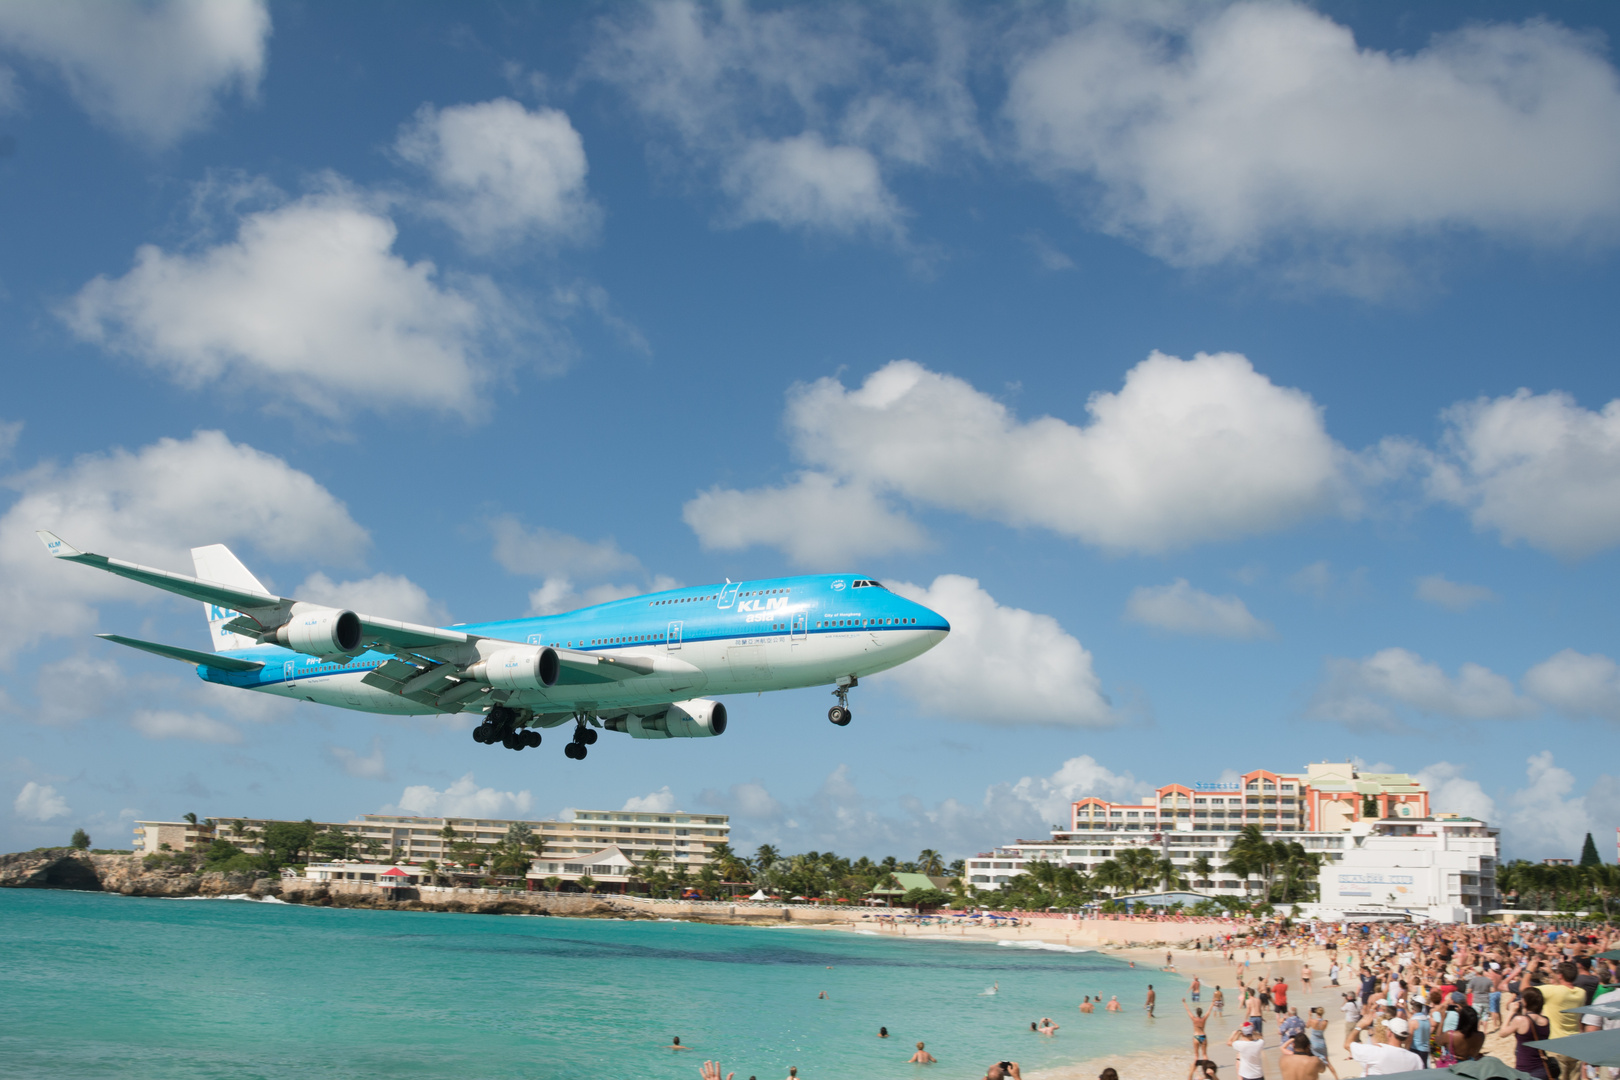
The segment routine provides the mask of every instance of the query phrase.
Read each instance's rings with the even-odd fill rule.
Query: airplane
[[[837,701],[827,718],[840,728],[851,723],[848,695],[860,679],[914,659],[944,640],[951,628],[943,616],[859,575],[813,575],[672,589],[599,604],[562,614],[439,628],[397,621],[271,594],[224,544],[193,548],[194,577],[76,550],[50,532],[37,532],[51,554],[204,603],[213,653],[106,633],[98,638],[194,665],[200,678],[213,683],[370,713],[405,714],[482,713],[473,740],[517,750],[541,745],[540,730],[575,724],[564,756],[583,761],[601,729],[644,739],[715,737],[728,729],[727,706],[697,693],[724,695],[831,685]]]

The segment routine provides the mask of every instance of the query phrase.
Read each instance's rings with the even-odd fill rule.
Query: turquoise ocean
[[[802,929],[711,926],[684,923],[338,910],[239,900],[137,899],[104,894],[0,889],[0,1076],[196,1080],[299,1077],[618,1078],[695,1079],[702,1060],[715,1058],[741,1079],[782,1080],[794,1065],[803,1078],[982,1078],[987,1063],[1009,1057],[1029,1071],[1188,1041],[1180,1004],[1186,980],[1095,953]],[[1126,1013],[1081,1015],[1075,1007],[1084,994],[1118,995]],[[941,1060],[931,1068],[904,1064],[919,1039]],[[1160,1019],[1148,1020],[1139,1007],[1150,981],[1159,989]],[[1029,1024],[1045,1015],[1063,1025],[1054,1039],[1029,1033]],[[690,1052],[664,1050],[676,1034]]]

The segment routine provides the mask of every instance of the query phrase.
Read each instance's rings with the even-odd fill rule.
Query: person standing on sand
[[[1251,1023],[1245,1023],[1236,1030],[1229,1039],[1228,1045],[1233,1048],[1237,1058],[1238,1077],[1242,1080],[1263,1080],[1262,1053],[1263,1046],[1261,1034]]]
[[[1286,983],[1282,976],[1278,975],[1274,984],[1271,995],[1274,1009],[1279,1016],[1286,1014],[1287,1010],[1288,988]]]
[[[1147,994],[1145,1004],[1146,1011],[1149,1017],[1153,1017],[1155,1008],[1156,996],[1153,986],[1150,983],[1147,988]]]
[[[1206,1058],[1208,1051],[1208,1044],[1207,1035],[1205,1030],[1208,1019],[1201,1008],[1195,1011],[1189,1008],[1185,999],[1183,999],[1183,1006],[1193,1027],[1193,1052],[1195,1059]]]
[[[1317,1080],[1324,1071],[1332,1072],[1334,1080],[1338,1080],[1338,1074],[1329,1062],[1313,1054],[1310,1040],[1303,1033],[1285,1042],[1284,1053],[1279,1062],[1283,1080]]]
[[[1312,976],[1311,969],[1309,962],[1302,963],[1301,974],[1302,989],[1305,993],[1309,993],[1310,989]]]
[[[924,1042],[919,1041],[916,1045],[916,1051],[912,1057],[908,1059],[908,1063],[925,1064],[929,1064],[936,1063],[937,1059],[926,1051]]]

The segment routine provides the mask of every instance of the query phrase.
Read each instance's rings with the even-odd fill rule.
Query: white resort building
[[[1497,833],[1480,822],[1447,815],[1431,816],[1428,790],[1410,774],[1359,772],[1352,763],[1317,763],[1296,774],[1255,770],[1230,781],[1164,785],[1140,803],[1120,803],[1089,795],[1072,802],[1069,823],[1054,826],[1050,839],[1016,841],[967,859],[966,883],[979,889],[999,889],[1035,860],[1091,871],[1129,848],[1147,848],[1175,865],[1195,897],[1259,898],[1264,884],[1256,877],[1238,878],[1220,871],[1232,842],[1245,826],[1257,824],[1269,839],[1298,842],[1306,851],[1322,855],[1321,901],[1327,907],[1331,879],[1336,911],[1352,894],[1340,890],[1336,870],[1375,876],[1400,865],[1415,881],[1398,883],[1410,892],[1393,894],[1426,918],[1431,908],[1466,912],[1476,919],[1496,905]],[[1434,874],[1455,874],[1432,882],[1417,866],[1432,864]],[[1211,866],[1208,874],[1196,872],[1202,858]],[[1386,899],[1356,894],[1358,902]]]
[[[490,847],[502,840],[511,824],[525,824],[544,841],[544,859],[566,863],[581,861],[570,857],[592,855],[613,844],[637,861],[652,851],[662,852],[666,869],[684,865],[694,871],[711,861],[713,848],[729,842],[729,816],[678,811],[660,812],[576,810],[571,821],[368,815],[342,823],[313,822],[318,828],[350,832],[359,846],[375,848],[375,858],[403,864],[451,860],[450,843],[473,842]],[[135,853],[157,853],[165,842],[175,852],[204,849],[217,838],[227,840],[253,855],[262,852],[262,830],[281,819],[221,817],[194,826],[186,822],[135,822]],[[456,831],[453,842],[441,835],[448,824]]]

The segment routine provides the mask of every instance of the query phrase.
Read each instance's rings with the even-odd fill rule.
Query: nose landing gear
[[[851,722],[852,714],[848,706],[848,694],[850,689],[859,684],[855,676],[846,676],[839,679],[833,693],[838,700],[838,704],[828,710],[828,720],[839,727],[846,726]]]

